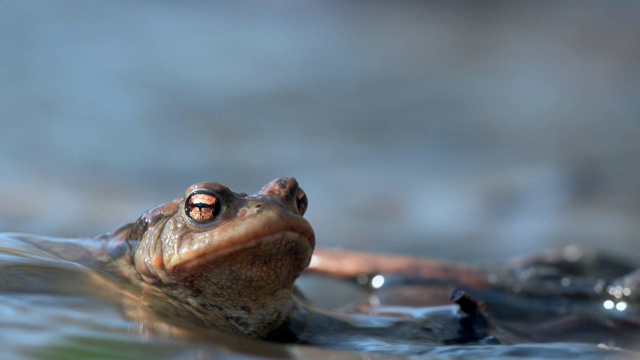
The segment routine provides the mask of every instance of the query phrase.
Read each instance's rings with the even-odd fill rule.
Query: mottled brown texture
[[[295,178],[283,178],[269,183],[258,193],[251,195],[235,193],[220,184],[208,182],[195,184],[187,189],[185,197],[148,211],[137,222],[118,230],[110,239],[113,244],[122,244],[123,239],[129,244],[132,251],[114,261],[121,273],[134,272],[129,276],[135,284],[143,288],[149,307],[167,316],[236,334],[254,337],[265,337],[282,323],[295,306],[292,290],[293,282],[308,265],[315,243],[314,232],[308,222],[301,217],[297,202],[299,189]],[[215,197],[220,204],[219,213],[207,219],[194,219],[185,212],[191,208],[189,202],[193,193],[205,193]]]

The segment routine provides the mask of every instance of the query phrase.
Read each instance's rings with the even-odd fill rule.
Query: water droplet
[[[613,309],[615,305],[613,301],[611,300],[605,300],[603,304],[604,308],[610,310],[608,309]]]
[[[368,283],[369,277],[365,274],[358,274],[356,278],[356,281],[361,285],[365,285]]]
[[[570,285],[571,281],[571,279],[567,277],[565,277],[561,279],[561,284],[566,287]]]
[[[383,286],[385,280],[383,275],[377,275],[373,277],[371,281],[371,286],[375,289],[377,289]]]
[[[616,304],[616,309],[619,311],[624,311],[627,307],[627,303],[623,301]]]
[[[618,285],[615,289],[614,296],[617,298],[621,298],[622,296],[622,288],[619,286]]]

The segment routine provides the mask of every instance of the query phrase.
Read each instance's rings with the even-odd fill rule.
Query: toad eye
[[[197,191],[190,194],[185,201],[185,215],[196,223],[204,223],[212,221],[220,213],[221,207],[220,201],[213,193],[203,190]]]
[[[296,195],[296,205],[299,212],[301,216],[305,213],[308,206],[308,201],[307,197],[305,193],[302,189],[299,188]]]

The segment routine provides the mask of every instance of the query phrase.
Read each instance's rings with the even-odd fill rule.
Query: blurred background
[[[640,5],[634,1],[602,2],[435,1],[397,2],[314,1],[226,2],[128,2],[82,1],[0,1],[0,229],[58,236],[91,236],[135,220],[146,209],[181,196],[190,184],[206,180],[217,181],[239,192],[254,192],[271,179],[294,175],[310,197],[308,217],[316,230],[318,246],[421,255],[483,264],[571,243],[597,246],[622,254],[637,254],[640,234]]]

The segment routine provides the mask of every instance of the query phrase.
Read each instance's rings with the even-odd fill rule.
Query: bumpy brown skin
[[[150,210],[137,221],[102,237],[109,240],[110,260],[102,264],[106,271],[118,271],[135,284],[144,288],[144,294],[149,306],[170,317],[183,319],[207,327],[245,336],[263,338],[282,324],[287,316],[297,305],[292,293],[293,283],[309,263],[315,243],[314,230],[302,216],[306,208],[306,198],[294,178],[280,178],[269,183],[254,195],[238,194],[219,184],[210,182],[198,183],[187,189],[185,197]],[[206,191],[216,196],[221,205],[220,211],[211,221],[200,223],[192,220],[185,212],[185,200],[195,191]]]

